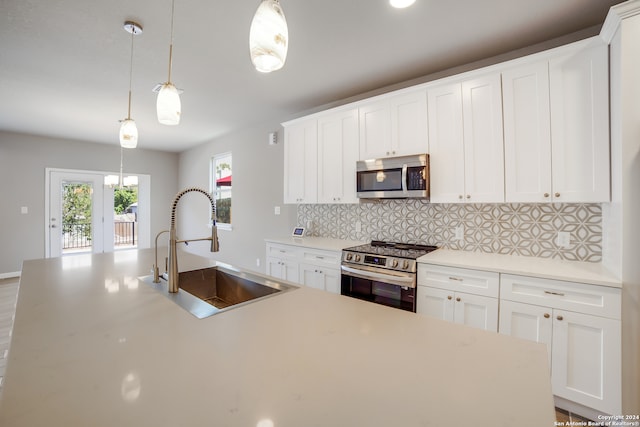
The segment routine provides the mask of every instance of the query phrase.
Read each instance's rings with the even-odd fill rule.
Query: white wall
[[[4,132],[0,132],[0,224],[0,276],[21,271],[22,260],[41,258],[45,257],[45,235],[44,230],[45,216],[45,167],[55,168],[118,172],[120,164],[120,145],[97,144],[80,141],[72,141],[53,138]],[[170,203],[177,189],[178,171],[178,154],[151,150],[136,149],[124,151],[124,170],[127,172],[151,175],[151,233],[152,239],[158,231],[169,226]],[[21,214],[21,206],[28,206],[28,214]]]
[[[232,179],[232,230],[219,230],[220,253],[209,253],[209,244],[205,242],[192,242],[186,250],[246,269],[261,272],[265,272],[265,237],[281,237],[291,232],[296,220],[296,206],[283,204],[283,168],[284,158],[282,129],[278,123],[266,123],[222,137],[181,153],[179,165],[179,179],[180,189],[196,186],[210,192],[209,176],[210,162],[214,155],[231,151],[233,164]],[[180,200],[178,208],[177,229],[179,238],[184,239],[210,236],[210,232],[207,227],[209,211],[207,199],[198,193],[189,193]],[[278,145],[268,145],[268,133],[278,131]],[[274,206],[281,206],[281,215],[274,215]],[[260,267],[255,263],[260,258]]]

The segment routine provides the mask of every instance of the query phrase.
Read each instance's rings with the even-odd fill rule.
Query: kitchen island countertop
[[[147,275],[153,262],[153,250],[136,250],[24,262],[16,314],[4,386],[0,400],[0,423],[3,427],[134,426],[269,426],[273,427],[342,426],[553,426],[554,411],[545,346],[304,287],[203,319],[197,319],[136,277]],[[205,266],[212,262],[180,253],[180,266],[184,269]]]

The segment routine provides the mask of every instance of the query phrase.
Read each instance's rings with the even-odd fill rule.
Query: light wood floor
[[[4,375],[9,348],[17,299],[17,295],[19,286],[19,278],[12,278],[10,279],[0,279],[0,388],[2,387]]]

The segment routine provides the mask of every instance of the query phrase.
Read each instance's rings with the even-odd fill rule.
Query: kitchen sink
[[[152,275],[138,278],[143,282],[151,286],[183,308],[198,318],[205,318],[238,307],[265,299],[298,288],[294,285],[275,281],[271,278],[238,270],[230,266],[218,265],[218,266],[183,272],[179,273],[179,289],[177,293],[169,293],[166,278],[161,276],[160,283],[154,283]]]

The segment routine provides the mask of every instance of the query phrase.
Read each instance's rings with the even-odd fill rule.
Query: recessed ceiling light
[[[415,3],[415,0],[389,0],[390,5],[395,8],[405,8],[410,6]]]

